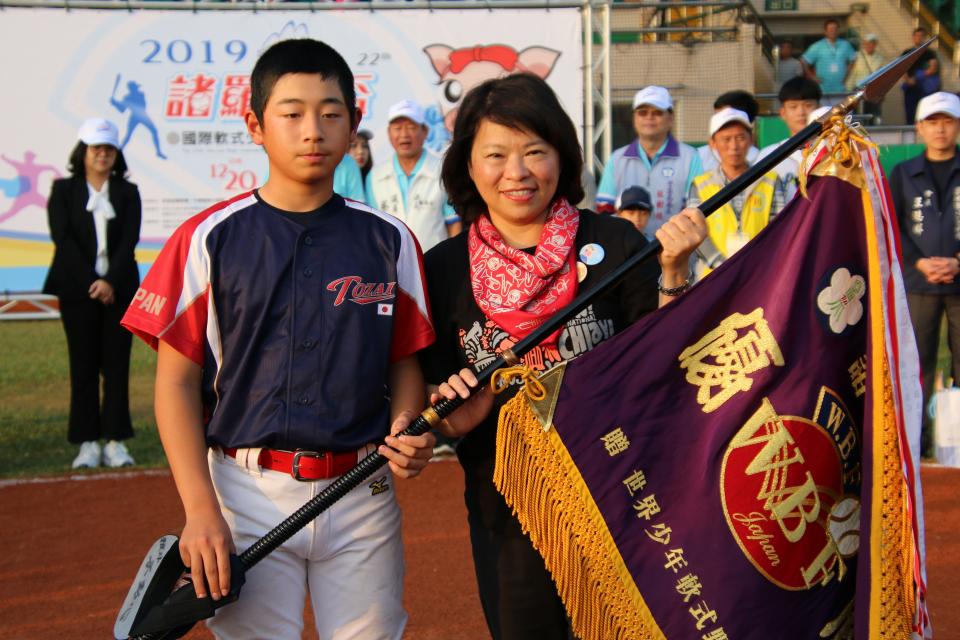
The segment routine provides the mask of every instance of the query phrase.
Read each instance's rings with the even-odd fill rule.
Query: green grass
[[[0,477],[20,477],[68,472],[78,448],[66,441],[69,406],[69,376],[65,336],[60,321],[0,321]],[[131,360],[130,399],[135,438],[126,443],[139,468],[154,468],[166,465],[153,414],[153,390],[156,359],[155,352],[135,338]]]
[[[67,442],[66,436],[69,406],[69,379],[65,337],[59,321],[0,321],[0,477],[24,477],[68,472],[78,447]],[[156,358],[155,353],[136,338],[132,350],[130,387],[131,411],[136,437],[126,443],[140,468],[166,467],[166,462],[157,433],[153,410],[153,392]],[[939,369],[949,371],[950,357],[945,345],[944,331],[938,361]]]

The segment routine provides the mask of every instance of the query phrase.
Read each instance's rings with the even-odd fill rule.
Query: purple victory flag
[[[796,198],[769,227],[688,293],[565,367],[549,431],[531,422],[522,393],[501,414],[496,481],[550,567],[577,631],[582,638],[798,639],[864,637],[906,637],[913,620],[878,617],[875,608],[899,606],[913,613],[913,564],[915,539],[877,532],[878,487],[883,471],[877,453],[902,461],[895,436],[881,443],[877,415],[899,416],[888,372],[899,365],[884,345],[887,287],[877,275],[879,265],[897,261],[876,259],[884,240],[865,190],[832,176],[812,179],[808,199]],[[882,499],[898,523],[909,517],[912,500],[900,464],[892,469],[899,502]],[[902,589],[882,603],[877,581],[880,571]]]

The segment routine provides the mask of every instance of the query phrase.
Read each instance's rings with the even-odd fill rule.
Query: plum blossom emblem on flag
[[[832,275],[829,286],[821,291],[817,299],[818,308],[828,316],[830,329],[837,334],[841,333],[849,326],[854,326],[863,316],[863,305],[861,301],[866,291],[866,284],[864,278],[859,275],[852,275],[847,268],[839,268]]]

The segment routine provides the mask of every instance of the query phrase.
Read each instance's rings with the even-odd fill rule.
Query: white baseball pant
[[[301,639],[305,598],[309,592],[320,640],[400,640],[407,618],[402,605],[404,570],[400,511],[395,499],[392,474],[385,466],[248,571],[239,600],[219,610],[207,625],[219,640]],[[212,449],[209,456],[210,471],[225,518],[240,553],[336,480],[297,481],[288,474],[258,468],[255,455],[239,450],[236,459],[224,456],[220,450]],[[359,460],[375,448],[371,446],[357,454]]]

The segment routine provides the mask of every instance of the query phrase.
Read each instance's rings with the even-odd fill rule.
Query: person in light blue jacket
[[[345,198],[357,201],[362,203],[366,203],[365,191],[362,177],[360,169],[355,160],[349,154],[345,154],[335,171],[333,191]]]

